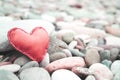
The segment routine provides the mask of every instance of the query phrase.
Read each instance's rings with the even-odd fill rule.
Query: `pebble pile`
[[[0,28],[1,26],[0,33],[0,80],[120,80],[120,24],[120,0],[0,0]],[[45,28],[49,35],[49,43],[47,51],[44,57],[41,62],[33,61],[13,48],[9,43],[6,34],[9,29],[18,25],[28,31],[32,28],[38,26],[36,25],[40,24]],[[28,25],[32,27],[24,27]]]

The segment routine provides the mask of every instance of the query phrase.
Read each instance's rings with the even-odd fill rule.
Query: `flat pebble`
[[[89,66],[95,63],[99,63],[100,61],[100,56],[97,50],[95,49],[91,49],[93,48],[89,49],[86,51],[85,58],[86,64]]]
[[[20,80],[50,80],[50,76],[48,72],[43,68],[35,67],[31,68],[29,68],[24,70],[19,74]]]
[[[18,64],[18,65],[22,66],[28,62],[31,61],[28,57],[24,56],[20,56],[22,57],[18,57],[14,62],[14,64]]]
[[[20,68],[20,65],[16,64],[7,64],[9,65],[4,65],[0,66],[0,70],[5,70],[13,72],[17,72]]]
[[[31,61],[27,63],[20,68],[19,72],[20,72],[25,69],[33,67],[39,67],[39,66],[38,62],[34,61]]]
[[[57,52],[50,55],[50,62],[52,62],[59,59],[66,58],[66,54],[62,52]]]
[[[61,69],[72,69],[72,67],[79,66],[83,67],[84,65],[85,67],[85,63],[83,58],[79,57],[69,57],[61,59],[60,59],[52,62],[45,67],[46,71],[47,69],[49,73],[50,71],[50,73],[56,70]],[[73,62],[74,62],[74,63],[73,64]]]
[[[11,72],[9,71],[4,70],[0,70],[0,80],[19,80],[17,76]]]
[[[49,54],[47,53],[46,53],[42,61],[40,63],[41,68],[42,67],[46,67],[50,62]]]
[[[94,75],[97,80],[111,80],[113,77],[113,75],[109,68],[104,65],[100,63],[96,63],[92,65],[88,68],[93,71],[94,71]]]
[[[120,68],[120,60],[117,60],[113,62],[111,66],[111,70],[113,74],[115,74],[119,72]]]
[[[72,72],[68,70],[62,69],[58,70],[55,70],[57,71],[53,72],[51,76],[51,80],[81,80],[77,75]]]

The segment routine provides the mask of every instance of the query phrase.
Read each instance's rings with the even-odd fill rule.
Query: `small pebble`
[[[89,75],[84,79],[87,80],[96,80],[94,76],[93,75]]]
[[[113,61],[118,57],[119,53],[119,49],[117,48],[112,48],[110,51],[110,59]]]
[[[66,49],[64,49],[61,51],[65,53],[67,57],[72,57],[72,52],[71,54],[70,50]]]
[[[110,60],[110,51],[108,50],[100,50],[99,52],[101,59],[101,61],[106,59],[109,60]]]
[[[61,70],[56,70],[56,71],[52,73],[51,78],[51,80],[81,80],[80,77],[77,76],[77,75],[70,71],[65,69],[59,69]]]
[[[106,59],[101,62],[101,63],[108,67],[110,69],[112,62],[112,61]]]

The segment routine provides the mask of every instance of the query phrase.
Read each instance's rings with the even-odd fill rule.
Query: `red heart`
[[[42,60],[47,50],[49,39],[48,34],[45,29],[44,29],[41,27],[35,27],[37,28],[33,29],[31,33],[29,34],[23,30],[19,28],[14,28],[9,31],[8,32],[8,39],[10,43],[14,48],[30,58],[31,59],[35,61],[39,61],[38,62]]]

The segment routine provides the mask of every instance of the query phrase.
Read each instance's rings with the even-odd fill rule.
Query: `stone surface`
[[[72,67],[79,66],[83,67],[84,65],[85,67],[85,63],[83,58],[79,57],[69,57],[65,58],[54,61],[46,66],[45,69],[49,71],[50,72],[52,72],[59,69],[72,69]],[[74,62],[74,63],[73,64],[73,62]]]
[[[113,78],[113,80],[120,80],[120,72],[119,72],[115,74]]]
[[[31,68],[29,68],[24,70],[19,74],[20,80],[50,80],[50,76],[47,71],[43,68],[35,67]]]
[[[118,57],[119,53],[119,49],[116,48],[112,48],[110,51],[110,59],[113,61]]]
[[[94,76],[90,75],[86,77],[85,80],[96,80]]]
[[[58,70],[56,70],[56,71],[52,73],[51,80],[81,80],[77,75],[72,72],[68,70],[62,69]]]
[[[28,57],[24,56],[20,56],[22,57],[18,57],[14,62],[14,64],[17,64],[21,66],[25,64],[30,61],[31,61]]]
[[[43,60],[40,62],[40,66],[42,67],[46,67],[50,62],[49,54],[47,53],[46,53]]]
[[[14,64],[6,64],[8,65],[4,65],[0,66],[0,70],[5,70],[13,72],[16,72],[21,68],[20,65]]]
[[[110,51],[108,50],[103,50],[99,51],[99,52],[101,59],[101,61],[106,59],[109,60],[110,60]]]
[[[113,62],[111,66],[111,70],[113,74],[115,74],[119,72],[120,68],[120,60],[117,60]]]
[[[17,76],[11,72],[9,71],[4,70],[0,70],[0,80],[19,80]]]
[[[91,49],[93,48],[89,49],[86,51],[85,58],[86,64],[89,66],[95,63],[99,63],[100,61],[100,56],[97,50],[95,49]]]
[[[50,62],[52,62],[60,59],[65,58],[67,57],[65,53],[61,52],[57,52],[50,55]]]
[[[20,68],[19,72],[24,71],[22,70],[30,68],[35,67],[39,67],[39,66],[38,62],[34,61],[31,61],[27,63]]]
[[[112,62],[112,61],[106,59],[101,62],[101,63],[108,67],[110,69]]]
[[[94,71],[94,75],[97,80],[111,80],[113,77],[113,75],[109,68],[104,65],[100,63],[96,63],[92,65],[91,65],[89,69],[93,71]]]

